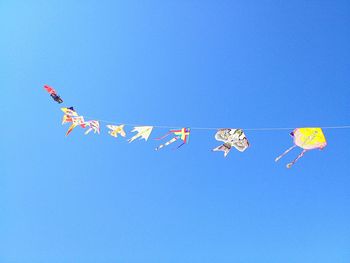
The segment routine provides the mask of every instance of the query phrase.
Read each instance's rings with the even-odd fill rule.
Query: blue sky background
[[[104,127],[100,136],[91,134],[86,137],[78,127],[68,138],[64,136],[68,126],[60,126],[62,113],[41,86],[51,84],[64,99],[66,106],[73,106],[83,115],[120,122],[160,125],[217,127],[281,127],[345,125],[350,123],[350,62],[350,1],[153,1],[0,1],[0,73],[2,127],[0,131],[0,262],[83,262],[204,263],[208,262],[277,263],[316,262],[347,263],[350,259],[350,176],[350,130],[324,130],[329,146],[323,151],[309,152],[292,170],[284,166],[298,154],[297,149],[276,164],[273,159],[292,144],[289,131],[245,132],[252,145],[244,154],[233,150],[225,160],[221,153],[211,153],[211,149],[219,144],[213,137],[215,131],[192,131],[190,143],[176,152],[168,148],[155,153],[156,141],[128,143],[123,139],[110,137]],[[154,130],[152,138],[165,134],[167,130]]]

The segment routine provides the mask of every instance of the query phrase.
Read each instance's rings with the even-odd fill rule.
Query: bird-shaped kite
[[[61,103],[63,103],[63,101],[53,88],[47,85],[44,85],[44,89],[48,92],[53,99],[60,104]]]
[[[137,138],[141,139],[145,139],[145,141],[147,141],[153,129],[153,126],[137,126],[139,127],[134,127],[134,129],[130,132],[136,132],[138,133],[128,140],[129,144],[130,143],[137,139]]]
[[[221,129],[216,132],[215,137],[216,140],[224,142],[225,143],[213,149],[212,151],[223,151],[224,153],[224,157],[226,157],[230,151],[232,147],[235,147],[238,151],[242,152],[246,150],[249,146],[249,143],[242,129],[232,129],[228,128],[224,129]]]
[[[89,127],[87,131],[85,132],[85,136],[86,135],[92,131],[94,131],[95,134],[97,132],[99,135],[100,133],[100,126],[99,121],[95,120],[90,120],[92,121],[88,121],[84,123],[85,125]]]
[[[125,138],[126,134],[124,130],[124,126],[126,125],[121,125],[117,126],[113,125],[107,125],[107,127],[111,130],[108,133],[112,136],[117,138],[119,133],[123,138],[124,136]]]
[[[161,149],[162,148],[171,144],[180,139],[181,141],[182,139],[183,143],[177,147],[177,149],[189,142],[190,129],[188,128],[183,128],[179,130],[170,130],[167,134],[160,138],[155,139],[158,140],[159,140],[163,139],[171,134],[176,135],[172,139],[165,143],[155,148],[156,151]]]
[[[291,168],[307,151],[315,149],[319,149],[321,150],[326,147],[327,144],[326,139],[321,128],[297,128],[292,132],[289,134],[293,137],[294,143],[294,145],[288,149],[282,154],[275,159],[276,163],[279,160],[297,146],[303,149],[303,151],[291,162],[287,164],[287,168]]]

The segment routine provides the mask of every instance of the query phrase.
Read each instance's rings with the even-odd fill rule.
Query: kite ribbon
[[[165,138],[174,132],[168,132],[168,133],[161,137],[153,139],[156,140],[161,140]]]
[[[307,151],[308,150],[303,150],[297,157],[295,160],[290,163],[287,164],[287,168],[291,168],[293,164],[294,165],[301,157],[305,156],[304,155]]]
[[[288,149],[282,154],[275,159],[275,162],[279,161],[282,157],[289,153],[290,151],[296,147],[296,145],[294,145]]]
[[[172,139],[165,143],[161,145],[154,149],[157,151],[164,147],[169,145],[173,143],[179,139],[178,135],[177,137],[172,138]],[[182,146],[184,144],[181,144],[178,148]],[[169,134],[165,136],[165,137],[169,135]]]
[[[74,122],[69,128],[66,133],[66,136],[68,136],[77,125],[78,124],[74,124]]]

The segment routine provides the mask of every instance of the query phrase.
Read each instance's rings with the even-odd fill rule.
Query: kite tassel
[[[303,150],[297,157],[295,160],[290,163],[287,164],[287,168],[291,168],[300,158],[302,158],[307,151],[308,150]]]
[[[275,162],[279,161],[279,160],[287,154],[293,149],[297,146],[295,145],[294,145],[288,149],[283,153],[275,159]]]
[[[174,149],[174,150],[178,149],[184,145],[186,143],[183,143],[181,144],[175,148]]]

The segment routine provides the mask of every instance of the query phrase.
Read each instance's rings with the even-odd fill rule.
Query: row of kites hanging
[[[309,127],[305,128],[296,128],[290,134],[293,139],[293,145],[274,160],[278,161],[296,147],[300,147],[302,150],[298,156],[291,162],[287,164],[287,168],[291,168],[307,151],[317,149],[321,150],[326,147],[327,141],[321,128],[317,127]],[[243,130],[235,128],[225,128],[217,130],[214,138],[222,143],[212,150],[215,152],[219,151],[223,152],[225,158],[228,155],[232,148],[234,148],[240,152],[244,152],[249,146],[249,142]],[[86,120],[83,116],[78,114],[76,110],[72,107],[62,107],[61,109],[63,113],[62,122],[63,125],[69,123],[70,125],[66,133],[67,137],[76,127],[80,127],[86,129],[85,136],[91,132],[99,134],[101,133],[100,121],[96,120]],[[180,129],[169,130],[165,135],[159,138],[155,138],[155,140],[163,141],[166,137],[171,137],[171,139],[167,140],[154,149],[157,151],[176,142],[178,142],[177,148],[189,143],[189,139],[191,131],[190,128],[185,127]],[[149,138],[155,126],[136,126],[131,131],[134,135],[128,139],[129,144],[137,139],[147,141]],[[126,137],[127,135],[124,124],[118,125],[108,124],[106,126],[110,135],[116,138],[121,137]],[[53,100],[60,104],[64,102],[52,87],[45,85],[44,89],[49,93]]]

